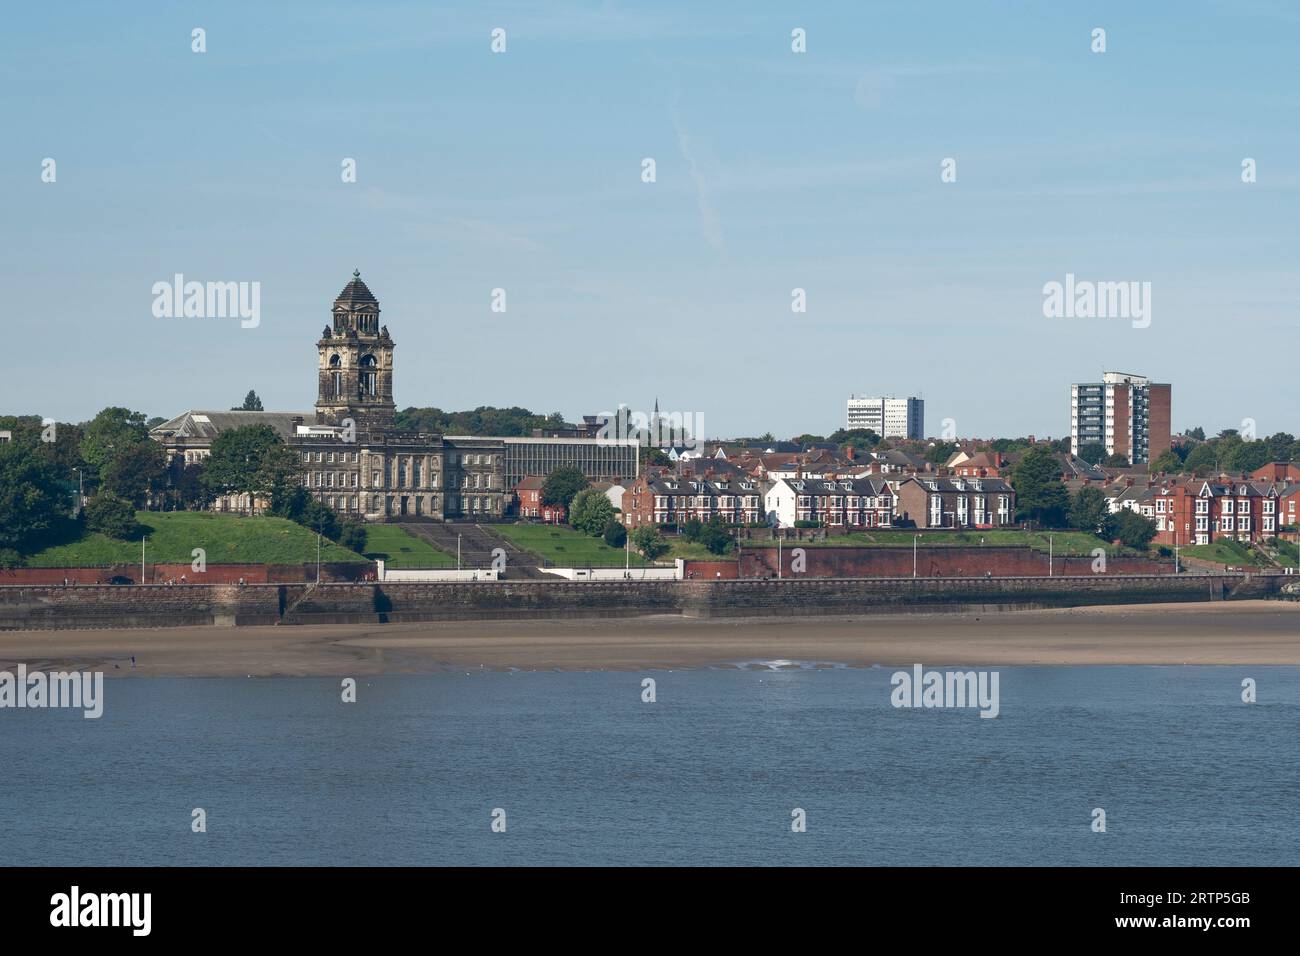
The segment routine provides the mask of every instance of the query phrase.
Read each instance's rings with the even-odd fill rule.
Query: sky
[[[702,415],[709,436],[827,434],[842,426],[849,394],[923,396],[928,433],[978,437],[1069,434],[1069,386],[1117,369],[1173,384],[1173,427],[1235,428],[1251,417],[1261,435],[1300,431],[1300,291],[1295,283],[1300,250],[1300,6],[1287,2],[1065,3],[663,2],[311,2],[24,3],[7,10],[0,40],[0,94],[7,136],[0,152],[0,271],[8,322],[0,412],[80,421],[113,404],[168,418],[190,408],[230,408],[254,388],[268,409],[309,410],[315,401],[315,342],[354,267],[377,297],[396,346],[394,387],[397,406],[521,406],[574,418],[625,406]],[[260,320],[155,316],[153,285],[180,273],[189,281],[259,282]],[[1044,316],[1045,283],[1150,282],[1150,319]],[[206,53],[192,51],[194,28],[205,30]],[[493,289],[505,289],[505,312],[492,311]],[[793,289],[804,289],[806,312],[792,311]],[[793,30],[804,30],[807,52],[792,51]],[[1245,158],[1254,159],[1256,182],[1241,181]],[[343,182],[344,160],[356,161],[356,182]],[[655,182],[643,182],[644,159],[655,160]],[[505,52],[491,50],[496,28],[505,31]],[[1094,29],[1105,29],[1105,52],[1094,52]],[[942,179],[944,160],[955,160],[956,181]]]

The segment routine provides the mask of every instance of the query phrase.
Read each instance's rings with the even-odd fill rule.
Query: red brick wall
[[[1171,447],[1171,386],[1167,384],[1149,386],[1148,392],[1148,437],[1149,461],[1153,462]]]
[[[187,584],[235,584],[242,578],[246,584],[283,583],[298,583],[315,580],[316,565],[209,564],[203,573],[195,573],[190,564],[161,564],[147,563],[145,584],[164,583],[170,580],[179,581],[183,575]],[[124,578],[136,584],[140,577],[140,564],[101,567],[0,569],[0,585],[62,585],[65,580],[81,585],[110,583],[114,578]],[[322,563],[321,578],[327,581],[351,581],[374,572],[375,565],[367,563]]]
[[[931,547],[918,548],[916,571],[922,577],[996,576],[1005,577],[1047,575],[1049,568],[1048,554],[1027,548],[1001,547]],[[795,545],[781,549],[782,576],[835,577],[910,577],[913,573],[913,554],[911,548],[856,548],[810,547],[804,549],[805,572],[793,572]],[[769,577],[777,574],[777,548],[760,549],[745,547],[742,552],[738,572],[740,577]],[[1172,562],[1136,557],[1107,557],[1106,574],[1153,574],[1172,573]],[[1051,573],[1061,575],[1093,575],[1091,556],[1056,556],[1052,560]],[[686,562],[688,571],[702,566],[696,578],[713,576],[715,562]]]

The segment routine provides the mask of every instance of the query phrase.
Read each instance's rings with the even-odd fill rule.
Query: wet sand
[[[1216,664],[1300,664],[1300,603],[1258,601],[1215,604],[1113,606],[979,614],[905,614],[777,619],[685,619],[675,616],[571,621],[555,620],[223,628],[205,627],[111,630],[0,632],[0,667],[103,669],[109,676],[189,675],[196,676],[337,676],[435,672],[462,669],[584,670],[698,667],[761,660],[825,661],[858,666],[922,663],[975,665]]]

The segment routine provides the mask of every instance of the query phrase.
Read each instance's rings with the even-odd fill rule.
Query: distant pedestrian
[[[182,585],[187,583],[187,581],[186,577],[183,573],[180,578],[180,582]]]
[[[131,664],[132,669],[134,669],[136,662],[135,656],[131,654],[130,658]]]

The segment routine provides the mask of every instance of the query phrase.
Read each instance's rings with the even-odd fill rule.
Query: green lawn
[[[534,524],[502,524],[492,526],[492,531],[508,539],[518,547],[543,559],[549,565],[559,567],[622,567],[625,561],[624,548],[610,548],[601,538],[593,537],[565,526]],[[633,550],[630,563],[635,567],[647,566],[646,562]]]
[[[455,556],[435,548],[424,540],[416,537],[397,525],[390,524],[368,525],[365,558],[385,560],[387,568],[427,568],[456,567]]]
[[[1280,546],[1271,550],[1282,566],[1294,568],[1300,567],[1300,563],[1297,559],[1297,547],[1294,543],[1288,542],[1279,542]]]
[[[1241,543],[1228,539],[1221,539],[1210,544],[1185,547],[1179,549],[1180,555],[1230,566],[1265,567],[1269,564],[1253,551],[1246,548]]]
[[[250,563],[296,564],[316,561],[317,536],[314,532],[286,519],[269,517],[245,517],[204,512],[143,512],[137,512],[137,520],[147,538],[145,556],[148,562],[191,563],[195,548],[204,548],[208,564]],[[31,567],[84,567],[124,563],[137,565],[141,558],[141,543],[138,537],[131,541],[116,541],[98,533],[89,533],[79,540],[52,546],[29,556],[25,562]],[[331,562],[363,561],[363,557],[324,538],[320,552],[321,560]]]

